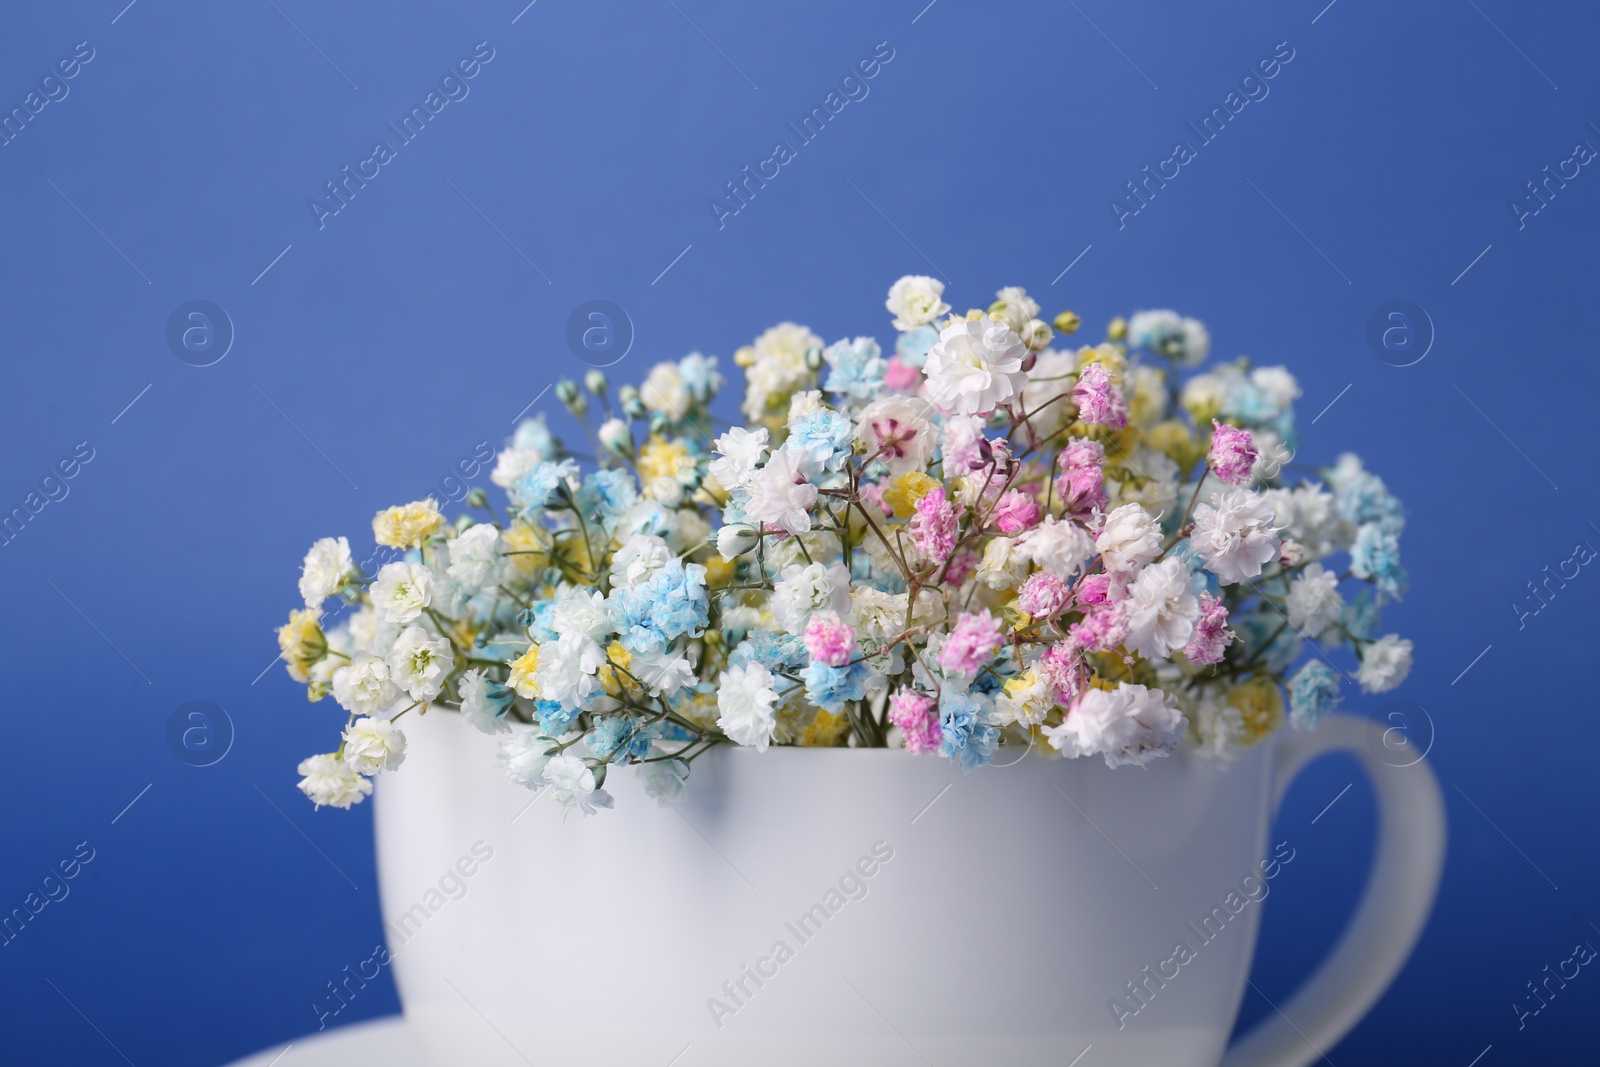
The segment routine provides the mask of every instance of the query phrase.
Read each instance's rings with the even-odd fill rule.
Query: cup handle
[[[1329,715],[1311,733],[1291,735],[1280,748],[1271,808],[1275,813],[1293,779],[1313,759],[1332,752],[1348,752],[1359,759],[1376,793],[1379,818],[1376,858],[1357,911],[1336,948],[1289,1001],[1228,1050],[1219,1067],[1303,1067],[1319,1059],[1358,1022],[1389,985],[1409,955],[1429,915],[1441,875],[1446,839],[1445,805],[1435,776],[1423,758],[1404,766],[1391,765],[1377,754],[1385,751],[1383,726],[1371,720],[1345,715]]]

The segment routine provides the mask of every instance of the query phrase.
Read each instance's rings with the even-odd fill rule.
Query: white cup
[[[1182,753],[1139,768],[1108,769],[1098,760],[1024,759],[963,774],[945,760],[886,749],[715,749],[696,761],[686,796],[666,809],[645,797],[630,769],[615,768],[606,783],[617,807],[585,819],[510,782],[492,765],[494,742],[438,710],[405,725],[412,738],[404,768],[383,776],[375,799],[381,899],[395,974],[409,1025],[436,1064],[697,1067],[1049,1065],[1053,1067],[1297,1067],[1321,1058],[1380,996],[1410,952],[1433,902],[1446,842],[1442,797],[1426,763],[1391,767],[1377,726],[1362,719],[1332,715],[1312,734],[1281,733],[1224,768]],[[1345,937],[1300,992],[1224,1055],[1244,988],[1264,899],[1306,840],[1268,841],[1272,817],[1291,778],[1312,758],[1341,749],[1363,762],[1380,802],[1379,846],[1369,885]]]

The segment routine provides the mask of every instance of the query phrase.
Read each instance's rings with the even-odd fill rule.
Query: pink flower
[[[1127,622],[1120,608],[1107,603],[1099,606],[1087,613],[1084,618],[1070,627],[1068,636],[1080,648],[1087,651],[1108,651],[1121,644],[1127,637]]]
[[[906,750],[914,754],[925,754],[935,752],[942,738],[936,702],[931,695],[909,689],[903,689],[896,692],[889,698],[889,721],[901,729]]]
[[[1081,419],[1087,423],[1104,425],[1116,429],[1124,428],[1127,420],[1127,407],[1125,399],[1106,369],[1101,364],[1091,363],[1080,372],[1079,379],[1072,389],[1071,400],[1077,408]]]
[[[1122,591],[1113,587],[1113,576],[1105,572],[1099,572],[1085,576],[1077,583],[1075,590],[1078,603],[1086,607],[1110,603],[1121,597],[1114,595]]]
[[[950,586],[960,586],[972,572],[982,558],[974,551],[964,551],[954,556],[946,569],[944,580]]]
[[[973,675],[1005,644],[1000,622],[986,609],[978,613],[965,613],[960,616],[939,654],[939,662],[949,673]]]
[[[1192,664],[1205,665],[1219,663],[1223,658],[1225,648],[1234,640],[1236,635],[1226,628],[1229,611],[1220,599],[1209,593],[1201,593],[1200,598],[1201,611],[1190,640],[1184,651],[1186,657]]]
[[[900,393],[913,393],[920,385],[923,378],[919,368],[910,366],[902,362],[899,356],[891,356],[887,362],[885,385],[889,391]]]
[[[1032,616],[1046,618],[1059,614],[1071,603],[1073,595],[1065,580],[1058,575],[1041,571],[1033,574],[1024,581],[1017,595],[1016,602],[1018,609]]]
[[[993,524],[1005,534],[1016,534],[1034,525],[1040,517],[1040,509],[1037,501],[1030,495],[1014,488],[1003,495],[993,513]]]
[[[1258,451],[1253,447],[1251,432],[1212,420],[1214,430],[1207,458],[1208,464],[1223,481],[1231,485],[1242,485],[1249,480],[1253,466],[1258,458]]]
[[[1087,668],[1080,652],[1071,640],[1058,642],[1050,647],[1040,659],[1040,668],[1054,687],[1057,703],[1067,705],[1081,692],[1087,681]]]
[[[945,488],[941,485],[933,488],[916,503],[910,526],[913,542],[924,557],[938,564],[942,564],[949,559],[956,543],[957,523],[956,504],[948,499]]]
[[[1103,483],[1104,449],[1098,442],[1086,439],[1079,439],[1068,445],[1060,455],[1062,471],[1056,482],[1056,491],[1062,501],[1065,514],[1075,517],[1085,516],[1098,509],[1104,509],[1108,502]]]
[[[812,616],[806,626],[803,638],[805,646],[814,659],[830,667],[842,667],[850,661],[856,645],[852,628],[832,612],[818,612]]]

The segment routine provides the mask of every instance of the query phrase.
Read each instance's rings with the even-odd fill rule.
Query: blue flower
[[[670,641],[684,635],[700,636],[709,621],[709,602],[704,583],[705,568],[697,564],[686,564],[673,560],[653,573],[649,578],[632,589],[615,589],[609,602],[624,648],[631,652],[648,653],[662,651]]]
[[[990,723],[990,702],[959,691],[951,687],[945,687],[940,702],[941,740],[937,750],[939,755],[953,760],[966,771],[992,761],[998,746],[999,730]]]
[[[579,713],[577,706],[566,708],[556,701],[540,700],[535,703],[535,711],[540,727],[544,734],[553,738],[558,738],[566,732],[572,721]]]
[[[820,408],[795,420],[785,447],[800,454],[812,463],[832,471],[841,471],[851,454],[855,430],[852,420],[841,412],[826,408]]]
[[[511,444],[513,449],[537,451],[543,457],[555,456],[560,448],[545,422],[543,412],[534,418],[522,420],[516,427]]]
[[[536,512],[548,506],[552,493],[569,477],[577,476],[579,469],[577,463],[570,459],[559,462],[542,461],[524,475],[510,489],[511,502],[525,513]]]
[[[833,714],[842,713],[846,701],[863,699],[866,695],[866,684],[871,674],[863,663],[857,663],[842,667],[833,667],[818,661],[812,661],[800,674],[805,681],[807,697],[816,705]]]
[[[1296,728],[1304,730],[1313,729],[1321,717],[1339,704],[1340,679],[1336,672],[1320,659],[1311,659],[1288,680],[1291,705],[1291,721]]]
[[[853,340],[841,340],[828,347],[822,355],[831,369],[822,387],[829,392],[844,394],[859,400],[871,400],[882,390],[888,365],[881,356],[878,342],[870,337],[858,337]]]
[[[930,323],[900,334],[896,343],[896,354],[903,364],[912,367],[920,368],[925,364],[927,353],[938,340],[939,331]]]
[[[602,718],[595,726],[587,738],[588,747],[597,757],[612,763],[622,763],[631,758],[642,760],[648,753],[651,742],[659,732],[655,724],[646,727],[644,720],[622,716]]]
[[[1342,479],[1336,486],[1335,495],[1336,506],[1341,516],[1354,525],[1376,524],[1384,532],[1397,535],[1403,531],[1405,521],[1402,504],[1388,491],[1381,477],[1364,470],[1357,470]]]
[[[1377,628],[1380,620],[1379,606],[1375,598],[1368,592],[1363,591],[1357,598],[1347,603],[1343,612],[1342,623],[1345,629],[1355,638],[1363,640],[1371,639]]]
[[[638,500],[638,490],[632,474],[624,469],[605,469],[592,472],[577,496],[580,509],[587,515],[597,515],[605,525],[612,525]]]
[[[1373,581],[1381,594],[1391,596],[1398,600],[1407,583],[1407,573],[1400,563],[1398,538],[1375,523],[1369,523],[1358,528],[1356,539],[1350,550],[1352,573],[1357,577]]]
[[[778,634],[766,629],[757,628],[750,631],[745,641],[737,646],[730,655],[728,661],[729,667],[746,666],[757,663],[776,674],[783,673],[794,674],[801,670],[810,659],[801,637],[793,634]]]
[[[697,351],[687,356],[678,363],[680,379],[684,387],[696,403],[702,405],[708,402],[723,383],[723,378],[716,369],[717,361],[715,357],[706,357]]]
[[[536,601],[530,608],[523,609],[518,616],[518,622],[527,632],[531,640],[537,643],[557,640],[558,636],[552,627],[550,621],[555,605],[552,599]]]

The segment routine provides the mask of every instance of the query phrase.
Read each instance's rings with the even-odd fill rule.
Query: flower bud
[[[731,560],[754,549],[760,540],[754,527],[738,524],[728,524],[719,529],[717,535],[717,547],[724,560]]]
[[[598,435],[601,445],[611,454],[619,458],[630,458],[634,453],[635,446],[630,425],[621,418],[612,418],[607,420],[599,427]]]
[[[488,499],[486,491],[481,487],[473,487],[469,492],[465,500],[470,508],[483,509],[487,507]]]
[[[813,347],[807,349],[805,353],[805,362],[808,369],[814,371],[819,370],[823,364],[823,354],[820,348]]]
[[[556,396],[568,409],[573,415],[582,416],[587,410],[587,399],[579,389],[576,383],[569,379],[561,379],[555,386]]]
[[[1057,315],[1053,321],[1054,330],[1064,334],[1073,334],[1081,327],[1081,318],[1074,311],[1066,310]]]
[[[597,396],[604,396],[606,392],[608,383],[604,372],[598,369],[590,369],[585,376],[585,386],[589,392]]]
[[[1114,341],[1121,340],[1125,338],[1127,334],[1127,321],[1123,317],[1119,316],[1112,320],[1108,326],[1107,333],[1107,338]]]
[[[1050,326],[1041,319],[1033,318],[1025,325],[1020,335],[1025,344],[1032,350],[1037,351],[1047,347],[1053,335]]]
[[[631,419],[643,419],[648,417],[648,411],[643,403],[638,390],[635,386],[629,384],[621,387],[618,393],[618,400],[624,414]]]

